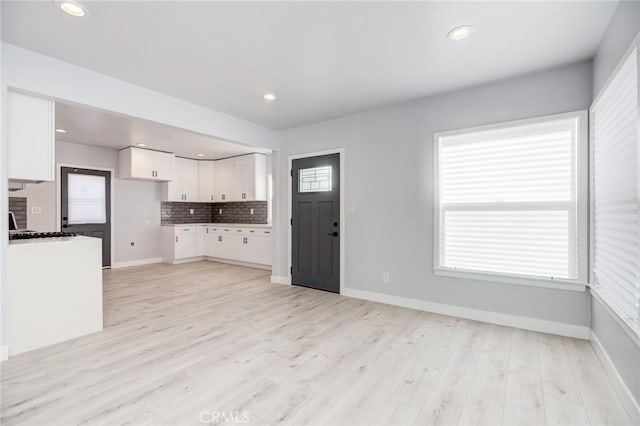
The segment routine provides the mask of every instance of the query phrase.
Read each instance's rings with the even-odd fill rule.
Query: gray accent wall
[[[433,272],[433,138],[435,132],[586,109],[592,101],[592,62],[587,61],[560,68],[531,74],[490,84],[408,102],[285,131],[283,149],[278,153],[277,206],[273,213],[277,229],[275,276],[288,276],[288,179],[288,156],[343,147],[345,151],[345,194],[347,217],[342,229],[346,234],[345,285],[349,288],[499,313],[583,326],[590,326],[591,302],[589,293],[437,276]],[[382,283],[382,272],[390,272],[390,284]]]
[[[615,318],[615,314],[602,303],[598,298],[594,296],[592,307],[592,331],[601,343],[625,384],[637,402],[640,406],[640,338],[631,338],[633,332]],[[640,2],[621,1],[618,6],[613,16],[594,60],[594,99],[604,86],[614,70],[640,31]]]

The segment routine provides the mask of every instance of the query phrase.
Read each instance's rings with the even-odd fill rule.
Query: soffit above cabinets
[[[197,159],[217,159],[256,152],[268,154],[270,150],[243,145],[207,136],[162,124],[127,116],[123,116],[108,112],[82,106],[73,105],[57,102],[55,108],[55,117],[56,129],[63,129],[67,133],[56,133],[56,138],[62,141],[116,149],[120,149],[142,143],[147,145],[143,148],[175,153],[176,156]],[[201,158],[198,154],[205,154]]]

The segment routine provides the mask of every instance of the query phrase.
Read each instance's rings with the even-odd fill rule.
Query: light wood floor
[[[118,425],[123,424],[200,425],[212,418],[231,423],[306,425],[443,424],[521,425],[528,424],[631,424],[589,342],[492,325],[369,302],[293,286],[271,284],[266,271],[214,263],[200,262],[178,266],[158,265],[105,272],[105,331],[12,358],[2,365],[1,424],[6,425]]]

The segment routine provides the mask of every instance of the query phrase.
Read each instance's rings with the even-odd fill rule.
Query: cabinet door
[[[55,142],[54,131],[54,106],[53,101],[8,91],[6,105],[7,111],[6,115],[7,123],[6,130],[8,158],[7,164],[8,170],[8,179],[43,181],[51,181],[55,180],[54,163]]]
[[[154,151],[134,148],[129,148],[131,157],[131,171],[130,176],[136,178],[155,180],[155,170]]]
[[[176,158],[174,166],[174,177],[172,180],[165,183],[166,187],[166,201],[184,201],[184,194],[182,190],[183,183],[182,182],[182,176],[183,166],[182,159]]]
[[[272,241],[270,236],[264,236],[256,238],[258,239],[257,259],[256,263],[264,265],[272,265]]]
[[[211,202],[215,201],[214,178],[214,161],[198,161],[198,201],[205,202]]]
[[[197,233],[190,233],[192,234],[176,235],[175,252],[174,259],[184,259],[198,256],[197,251]]]
[[[199,256],[204,256],[205,254],[206,238],[206,227],[202,226],[197,226],[196,228],[197,242],[197,246],[196,255]]]
[[[223,252],[219,257],[227,259],[239,261],[243,261],[246,256],[246,247],[244,241],[245,236],[241,235],[227,234],[229,235],[223,235],[224,239]]]
[[[215,228],[207,227],[205,231],[205,251],[204,255],[208,257],[219,257],[221,240],[219,242],[219,233]]]
[[[185,201],[198,201],[198,162],[195,160],[184,159],[180,158],[175,161],[180,160],[182,164],[181,177],[182,187],[182,191]]]
[[[216,201],[233,201],[234,173],[234,159],[224,159],[216,162],[214,170],[214,190]]]
[[[153,167],[155,171],[155,179],[162,181],[170,181],[174,179],[174,154],[162,152],[154,151],[149,151],[153,153]]]
[[[233,200],[236,201],[244,201],[253,199],[254,195],[254,191],[252,189],[251,181],[253,174],[252,170],[253,168],[253,155],[244,155],[246,156],[235,157],[234,160],[233,183],[234,181]]]

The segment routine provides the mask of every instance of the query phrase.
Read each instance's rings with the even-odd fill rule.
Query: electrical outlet
[[[189,214],[192,215],[194,214],[194,209],[189,209]]]
[[[223,210],[221,209],[219,209],[219,215],[222,215],[223,214]]]
[[[252,207],[250,210],[250,214],[253,215],[254,214],[254,210]]]
[[[390,283],[390,273],[388,272],[383,272],[383,283]]]
[[[131,247],[135,247],[136,244],[135,241],[131,241],[130,244]]]
[[[42,214],[42,207],[33,206],[31,209],[31,214],[35,215],[39,215]]]

